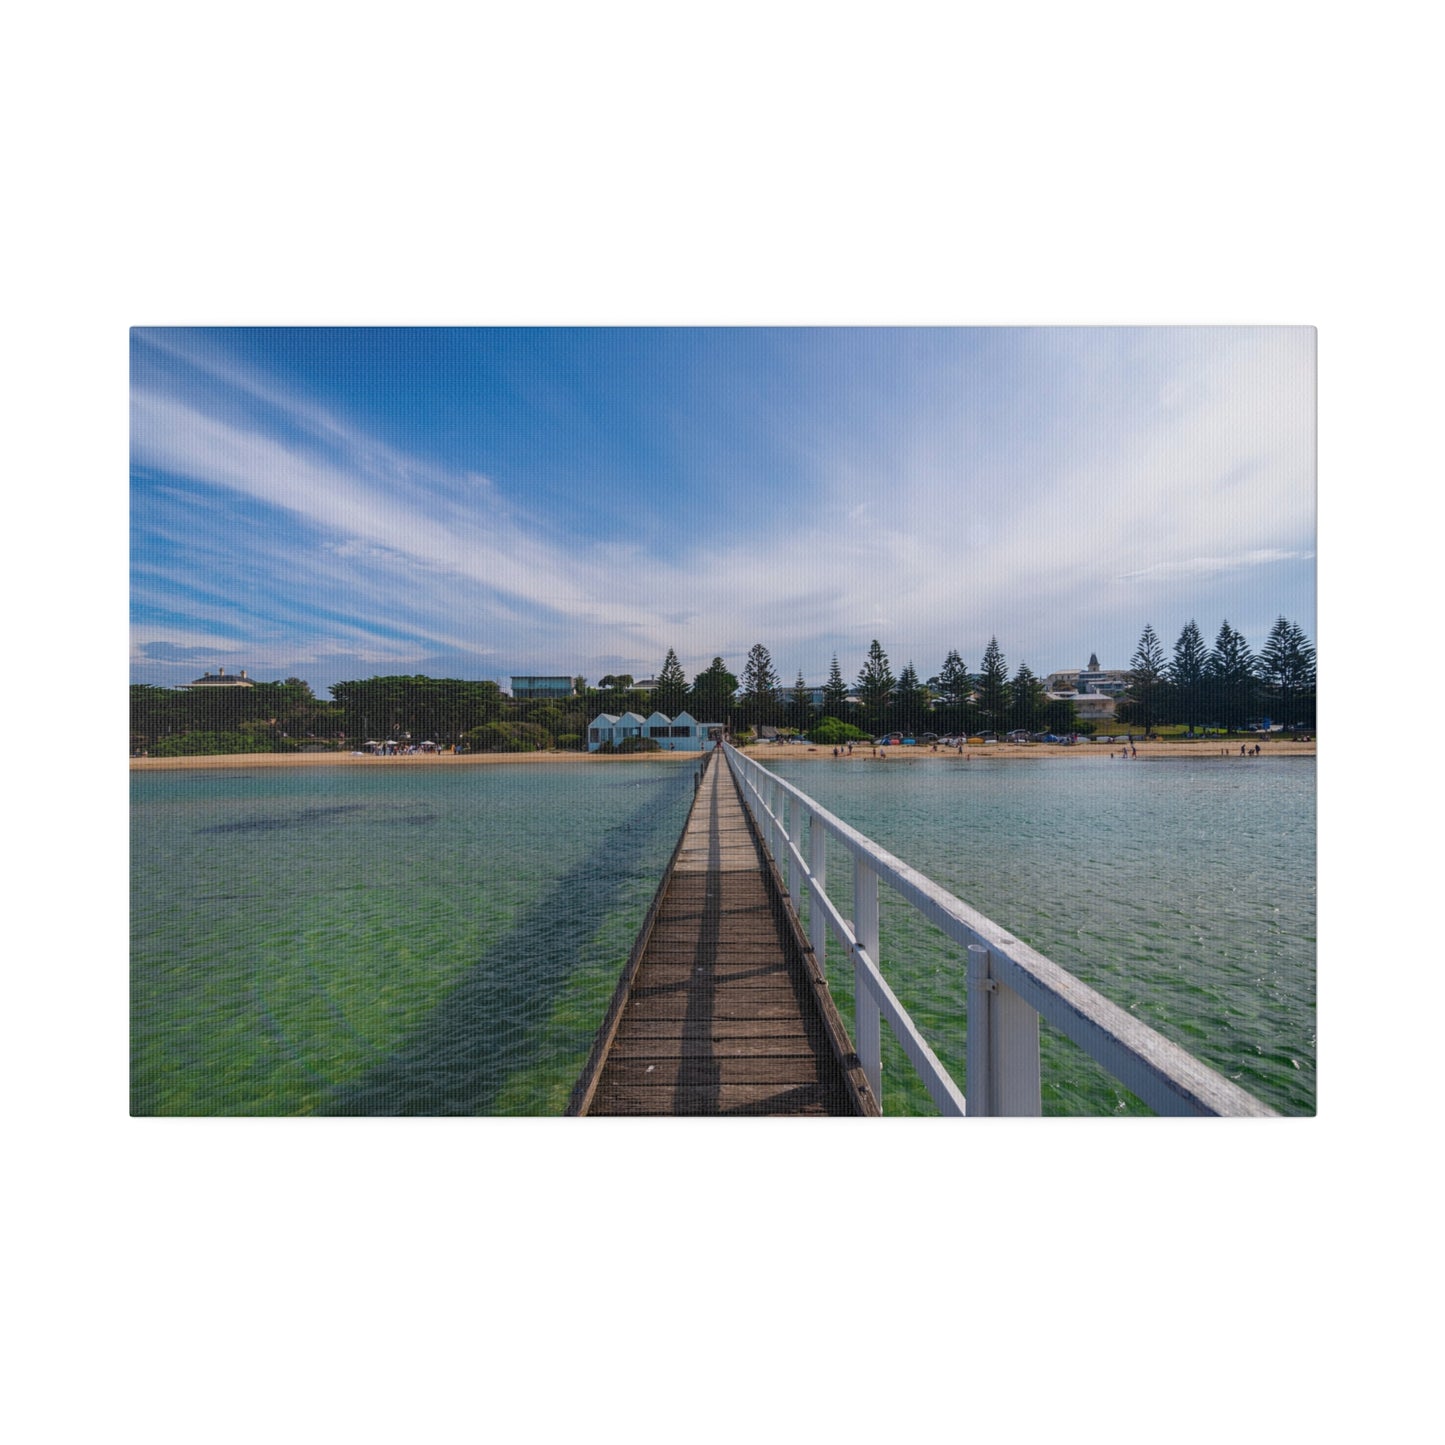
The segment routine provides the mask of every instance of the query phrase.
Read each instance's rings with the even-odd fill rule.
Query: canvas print
[[[131,331],[131,1112],[137,1116],[1308,1116],[1315,1112],[1315,331],[1300,327],[139,328]]]

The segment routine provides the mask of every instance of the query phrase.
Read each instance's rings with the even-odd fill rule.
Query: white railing
[[[873,1094],[882,1108],[881,1020],[885,1018],[931,1098],[945,1115],[1041,1115],[1039,1017],[1070,1038],[1156,1113],[1168,1115],[1272,1115],[1274,1111],[824,809],[804,792],[725,744],[743,798],[792,898],[806,888],[809,898],[809,942],[825,975],[829,934],[840,941],[853,964],[855,1008],[854,1043]],[[966,1099],[922,1036],[880,972],[878,886],[880,879],[967,954]],[[831,837],[850,854],[853,868],[853,920],[845,919],[827,893],[827,843]]]

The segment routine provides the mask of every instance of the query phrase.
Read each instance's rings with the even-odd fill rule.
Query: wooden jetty
[[[725,755],[709,754],[692,808],[566,1112],[572,1115],[874,1115],[880,1111],[774,866],[744,806]]]

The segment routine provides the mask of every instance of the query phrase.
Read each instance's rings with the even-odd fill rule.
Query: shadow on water
[[[378,810],[376,804],[346,804],[326,806],[314,806],[287,813],[210,825],[194,829],[197,835],[208,835],[305,829],[328,824],[340,816],[364,812],[374,815]],[[414,826],[427,826],[436,821],[435,811],[425,807],[408,806],[392,809],[389,816],[383,816],[379,821]]]
[[[557,880],[530,906],[398,1050],[354,1081],[334,1087],[314,1112],[323,1115],[412,1116],[489,1115],[511,1074],[535,1062],[539,1035],[586,950],[619,884],[635,876],[652,874],[658,836],[682,827],[683,809],[670,806],[691,792],[693,769],[679,769],[676,774],[657,778],[639,806],[605,833],[590,856]]]
[[[362,811],[366,805],[362,804],[307,807],[293,813],[209,825],[195,830],[198,835],[222,834],[295,829],[328,822],[338,816]]]

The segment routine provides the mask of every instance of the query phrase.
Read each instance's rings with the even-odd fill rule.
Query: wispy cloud
[[[402,669],[422,658],[448,659],[477,676],[520,670],[651,671],[674,646],[690,672],[763,640],[784,672],[821,679],[833,650],[851,673],[872,637],[931,673],[951,646],[976,655],[991,635],[1041,671],[1093,649],[1118,655],[1150,620],[1163,631],[1194,614],[1298,611],[1313,556],[1312,344],[1307,332],[1057,333],[985,334],[986,345],[944,346],[933,332],[925,360],[857,368],[835,378],[817,406],[789,397],[785,375],[771,376],[754,465],[779,477],[718,505],[718,526],[587,530],[579,520],[586,509],[626,507],[625,494],[559,505],[540,471],[438,463],[239,361],[163,334],[163,366],[139,368],[132,396],[137,525],[134,600],[137,674],[164,661],[166,647],[252,650],[256,665],[325,673],[339,656]],[[704,516],[717,484],[710,463],[690,473],[663,462],[667,486]],[[1270,604],[1225,606],[1231,585],[1277,594]],[[696,426],[720,424],[700,399]],[[686,432],[689,416],[674,410],[667,425]],[[638,469],[659,464],[639,451]]]

